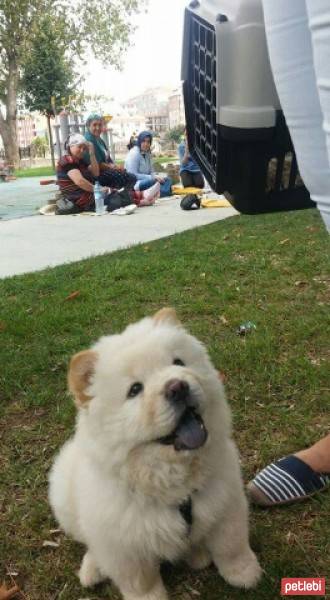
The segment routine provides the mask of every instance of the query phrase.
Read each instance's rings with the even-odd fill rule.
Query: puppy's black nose
[[[166,383],[165,388],[165,396],[168,400],[176,402],[179,401],[184,401],[188,396],[190,391],[188,383],[184,381],[177,379],[172,379]]]

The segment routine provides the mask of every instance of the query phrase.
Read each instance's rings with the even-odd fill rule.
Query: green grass
[[[21,169],[15,170],[14,174],[15,176],[20,178],[25,177],[36,177],[47,176],[54,177],[54,171],[51,166],[45,166],[43,167],[38,167]]]
[[[329,241],[317,212],[309,211],[251,217],[240,216],[155,242],[39,273],[3,280],[0,284],[0,428],[1,434],[0,475],[3,498],[0,502],[0,582],[8,569],[18,573],[16,579],[23,589],[26,600],[75,600],[88,597],[92,600],[116,600],[119,596],[109,583],[90,591],[82,590],[75,575],[83,552],[82,547],[61,535],[49,533],[56,525],[47,503],[47,473],[56,451],[74,429],[74,406],[66,392],[66,372],[69,359],[74,352],[87,347],[102,334],[119,331],[131,321],[152,313],[162,306],[174,306],[185,325],[207,345],[215,365],[226,374],[228,398],[232,407],[235,437],[240,448],[245,481],[270,460],[312,443],[326,433],[329,427]],[[233,600],[272,600],[280,597],[280,577],[327,576],[330,572],[330,493],[323,493],[305,503],[271,511],[251,510],[251,539],[266,573],[256,591],[243,592],[226,585],[213,568],[197,573],[179,565],[164,574],[172,599]],[[237,327],[247,319],[256,323],[256,330],[244,339],[236,334]],[[43,540],[58,539],[59,548],[42,547]],[[73,291],[80,291],[74,300],[66,300]]]
[[[54,177],[55,173],[51,166],[45,166],[43,167],[35,167],[31,168],[19,169],[14,172],[15,176],[20,178],[25,177],[35,177],[39,176],[40,177],[45,176]],[[161,164],[165,162],[169,162],[177,159],[174,157],[164,156],[159,158],[157,157],[154,159],[156,163]],[[115,162],[121,166],[124,164],[124,160],[119,160]]]

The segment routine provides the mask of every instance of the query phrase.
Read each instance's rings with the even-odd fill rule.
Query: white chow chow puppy
[[[213,561],[224,579],[232,585],[247,588],[255,586],[261,574],[261,569],[248,541],[248,508],[243,489],[237,449],[231,437],[230,413],[225,399],[223,387],[203,345],[186,331],[179,322],[173,309],[162,309],[154,315],[129,326],[122,334],[103,337],[89,350],[78,353],[72,358],[69,371],[69,386],[78,408],[76,433],[60,450],[50,474],[50,502],[56,518],[67,534],[87,546],[79,574],[82,586],[91,586],[109,577],[119,588],[125,600],[164,600],[168,598],[159,571],[160,561],[184,559],[194,568],[203,568]]]

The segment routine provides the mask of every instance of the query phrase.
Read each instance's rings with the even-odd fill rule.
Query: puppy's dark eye
[[[128,392],[127,397],[130,398],[137,396],[143,389],[143,384],[139,382],[135,382],[130,388]]]
[[[179,358],[175,358],[173,361],[173,363],[174,365],[185,366],[185,363]]]

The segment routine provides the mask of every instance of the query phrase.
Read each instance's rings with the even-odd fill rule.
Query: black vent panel
[[[193,148],[209,177],[214,183],[216,179],[217,149],[217,126],[216,122],[217,90],[216,47],[215,31],[212,26],[195,16],[191,16],[190,29],[190,56],[188,90],[189,105],[188,112],[190,129],[193,133]]]

